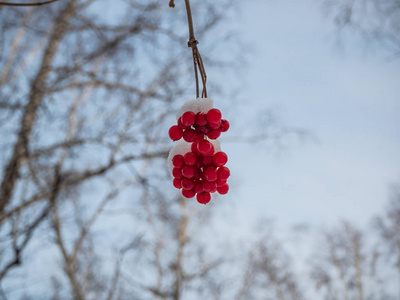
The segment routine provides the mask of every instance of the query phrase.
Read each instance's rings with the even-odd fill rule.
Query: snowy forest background
[[[272,51],[278,44],[270,43],[260,62],[255,59],[259,44],[249,44],[242,13],[247,5],[259,10],[266,23],[251,24],[257,41],[269,38],[261,33],[275,17],[286,24],[297,17],[289,29],[301,38],[302,13],[292,1],[265,1],[191,0],[195,29],[209,78],[208,93],[233,126],[223,140],[232,172],[230,194],[214,198],[207,206],[199,205],[195,200],[182,198],[172,184],[165,160],[172,143],[167,133],[180,106],[194,95],[194,82],[190,50],[187,46],[187,21],[183,1],[177,1],[174,9],[169,8],[166,0],[143,1],[61,0],[53,4],[37,7],[0,7],[0,299],[270,299],[383,300],[400,299],[400,186],[398,182],[399,148],[394,149],[398,156],[387,156],[397,173],[385,183],[388,195],[373,200],[375,206],[353,204],[352,199],[343,199],[345,205],[334,208],[329,197],[316,199],[333,217],[323,222],[316,221],[297,207],[304,206],[296,197],[289,202],[273,200],[269,179],[243,165],[260,164],[269,174],[274,172],[266,159],[286,160],[297,151],[313,156],[309,149],[320,137],[317,129],[289,120],[279,120],[278,113],[267,106],[286,97],[287,90],[279,86],[279,93],[274,95],[269,82],[281,72],[288,72],[299,63],[302,69],[313,68],[312,58],[307,63],[294,60],[282,61]],[[391,65],[397,76],[400,45],[400,3],[396,0],[304,1],[301,6],[314,7],[315,18],[323,18],[330,29],[326,48],[336,49],[326,55],[336,56],[347,47],[366,59],[377,59],[380,65]],[[249,64],[277,60],[280,70],[274,73],[266,68],[257,78],[246,79]],[[305,46],[300,42],[298,49],[281,48],[282,57],[295,57]],[[250,97],[242,92],[259,82],[268,87]],[[276,185],[282,193],[304,182]],[[376,183],[366,181],[350,189],[361,190]],[[399,108],[399,89],[393,86],[393,94],[398,95],[392,107]],[[275,6],[288,14],[272,16]],[[307,85],[307,78],[293,78],[298,84]],[[341,93],[332,84],[328,94]],[[351,173],[352,165],[343,163],[345,170]],[[382,99],[390,92],[378,91]],[[318,77],[330,68],[324,65]],[[277,205],[283,208],[278,213],[272,209]],[[393,127],[398,138],[398,121]],[[341,182],[350,178],[344,172]],[[399,117],[399,110],[392,109],[393,114]],[[261,156],[252,152],[256,147]],[[372,108],[379,111],[380,103]],[[377,155],[386,156],[384,150]]]

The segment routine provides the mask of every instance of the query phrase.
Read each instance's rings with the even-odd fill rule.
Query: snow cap
[[[178,120],[185,112],[190,111],[194,112],[196,114],[200,112],[202,113],[206,113],[211,109],[213,108],[213,101],[212,99],[204,98],[198,98],[198,99],[187,101],[182,107],[176,116]]]

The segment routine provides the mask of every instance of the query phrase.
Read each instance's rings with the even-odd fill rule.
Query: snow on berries
[[[173,125],[169,130],[169,137],[174,141],[178,141],[170,152],[168,159],[169,167],[173,177],[173,183],[174,187],[181,190],[183,196],[187,198],[192,198],[196,196],[197,201],[202,204],[206,204],[210,202],[211,198],[211,194],[217,192],[222,195],[226,194],[230,188],[226,181],[230,175],[230,171],[225,165],[228,160],[226,153],[222,152],[219,141],[217,139],[221,134],[229,129],[229,122],[222,118],[221,111],[213,107],[213,101],[209,99],[187,101],[177,115],[177,125]]]

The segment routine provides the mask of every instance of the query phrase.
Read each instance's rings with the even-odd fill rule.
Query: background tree
[[[379,235],[379,247],[382,253],[386,259],[385,263],[386,263],[394,267],[396,271],[398,280],[399,296],[400,294],[400,189],[398,185],[392,187],[391,199],[386,207],[385,213],[381,216],[378,216],[375,220],[375,228]]]
[[[355,299],[359,300],[370,299],[396,299],[389,292],[387,283],[383,282],[380,271],[377,267],[379,252],[375,252],[375,248],[368,246],[368,236],[359,228],[347,221],[344,221],[337,227],[323,233],[321,241],[311,260],[311,278],[315,284],[316,289],[323,298],[329,300],[341,299],[350,300]]]
[[[290,300],[299,300],[303,299],[303,293],[299,284],[297,276],[294,272],[290,256],[281,241],[276,236],[274,225],[270,220],[261,220],[257,225],[257,237],[254,243],[251,247],[247,256],[246,264],[244,269],[241,287],[237,294],[235,299],[239,300],[250,299],[267,299]]]
[[[0,92],[1,150],[0,225],[0,284],[7,287],[3,292],[3,297],[20,293],[12,290],[13,284],[20,283],[24,271],[36,264],[52,266],[38,274],[42,283],[35,288],[27,288],[23,291],[29,297],[73,299],[109,299],[125,297],[126,286],[120,286],[121,262],[131,251],[144,248],[141,236],[147,233],[141,226],[148,221],[143,215],[143,210],[150,200],[162,206],[171,205],[170,215],[181,213],[175,193],[169,183],[165,160],[169,147],[165,131],[188,88],[193,86],[191,75],[192,67],[190,51],[185,47],[187,38],[186,10],[182,9],[171,10],[164,1],[149,1],[144,4],[133,1],[113,1],[111,10],[109,1],[71,0],[33,8],[19,7],[1,7]],[[203,1],[192,9],[198,18],[197,34],[203,38],[221,21],[228,2],[215,4],[211,1]],[[169,279],[174,278],[174,289],[168,290],[168,298],[179,300],[184,286],[178,260],[176,269],[168,267]],[[58,264],[62,267],[63,274],[51,269]],[[45,292],[51,281],[55,292]],[[137,272],[135,263],[130,272]]]
[[[328,16],[332,18],[339,32],[350,31],[357,33],[371,46],[377,46],[378,49],[384,49],[392,58],[398,58],[400,53],[400,7],[397,0],[341,0],[337,1],[333,0],[322,0],[323,7]]]

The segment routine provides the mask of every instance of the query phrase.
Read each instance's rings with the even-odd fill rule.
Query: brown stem
[[[200,72],[200,76],[203,84],[202,97],[207,98],[206,81],[207,76],[205,70],[201,56],[197,47],[198,42],[195,37],[193,23],[192,15],[190,5],[190,0],[185,0],[186,9],[187,13],[189,30],[189,36],[188,47],[191,47],[193,56],[194,68],[196,84],[196,98],[199,98],[199,88],[198,71]]]
[[[51,0],[49,1],[33,3],[16,3],[0,2],[0,5],[11,6],[38,6],[52,3],[57,1],[59,0]]]
[[[190,2],[189,0],[185,0],[185,2],[187,13],[188,18],[189,32],[189,41],[195,40],[194,30],[193,25],[192,15],[191,11]]]

